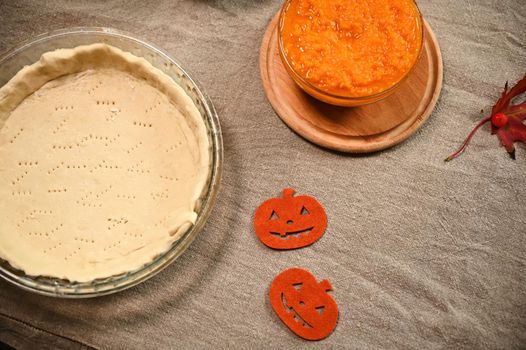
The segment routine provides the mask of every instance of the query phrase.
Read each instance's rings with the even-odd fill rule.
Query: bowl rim
[[[293,0],[286,0],[280,10],[278,26],[278,41],[280,57],[285,66],[287,71],[292,77],[295,82],[303,89],[302,84],[313,90],[320,95],[335,99],[335,100],[354,101],[367,103],[368,101],[375,100],[375,101],[383,96],[387,96],[397,88],[411,73],[415,68],[423,51],[424,45],[424,23],[422,14],[415,0],[412,0],[417,12],[417,23],[420,29],[420,44],[418,48],[418,52],[410,69],[394,84],[390,87],[386,89],[371,95],[356,96],[335,94],[324,90],[311,83],[304,78],[294,69],[285,52],[282,33],[285,19],[285,13]],[[301,85],[297,83],[301,81]]]
[[[131,41],[145,48],[149,51],[153,51],[176,67],[191,84],[207,115],[202,115],[209,136],[211,164],[207,181],[200,198],[200,203],[196,221],[179,239],[173,242],[167,250],[160,254],[150,262],[137,269],[117,275],[86,282],[69,282],[69,285],[60,285],[66,280],[50,277],[26,275],[23,271],[13,267],[6,261],[0,258],[0,277],[9,282],[23,289],[39,294],[54,297],[75,299],[101,296],[123,291],[147,280],[160,272],[182,255],[202,230],[214,206],[219,192],[222,175],[223,159],[223,139],[218,114],[210,98],[202,86],[187,69],[183,68],[179,62],[158,46],[131,33],[110,27],[89,27],[84,26],[63,28],[40,34],[22,41],[9,48],[0,52],[0,67],[5,60],[33,45],[57,37],[75,35],[107,35]],[[42,279],[46,279],[46,283],[42,283]],[[3,266],[9,266],[9,270]]]

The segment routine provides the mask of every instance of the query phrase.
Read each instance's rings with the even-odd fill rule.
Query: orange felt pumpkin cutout
[[[318,283],[313,275],[308,271],[298,268],[291,268],[279,274],[271,284],[269,294],[271,306],[279,317],[292,332],[301,337],[308,340],[320,340],[330,335],[336,326],[338,318],[338,308],[336,302],[327,292],[333,289],[328,281],[324,280]]]
[[[327,224],[327,217],[324,208],[312,197],[304,195],[294,197],[295,190],[290,188],[283,189],[283,198],[271,198],[260,205],[255,212],[254,221],[254,226],[256,234],[262,243],[273,249],[294,249],[304,247],[313,243],[317,240],[324,234]]]

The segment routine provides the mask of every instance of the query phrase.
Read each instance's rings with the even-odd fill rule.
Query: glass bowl
[[[30,276],[19,270],[12,267],[7,261],[0,259],[0,277],[26,290],[49,296],[68,298],[82,298],[99,296],[117,292],[131,287],[152,277],[177,259],[188,247],[202,229],[215,203],[219,188],[222,170],[223,146],[219,120],[213,104],[200,85],[181,66],[175,59],[154,45],[139,39],[130,34],[115,29],[98,27],[81,27],[59,30],[44,34],[23,42],[0,54],[0,86],[6,84],[20,69],[37,61],[43,53],[61,48],[68,48],[95,43],[106,43],[145,59],[171,77],[192,99],[204,120],[208,134],[211,156],[208,181],[199,200],[197,221],[177,241],[173,242],[169,249],[141,268],[123,274],[81,283],[44,276]]]
[[[417,4],[413,0],[417,13],[417,25],[420,32],[420,41],[416,58],[411,67],[399,81],[392,86],[378,93],[366,96],[337,95],[323,90],[309,82],[307,79],[295,70],[289,61],[286,54],[283,41],[283,30],[285,14],[293,0],[286,0],[281,9],[280,14],[278,28],[278,33],[279,51],[280,57],[289,75],[301,89],[313,97],[323,102],[334,105],[347,107],[358,106],[373,103],[383,99],[394,93],[401,84],[410,74],[414,69],[422,53],[424,38],[423,18]]]

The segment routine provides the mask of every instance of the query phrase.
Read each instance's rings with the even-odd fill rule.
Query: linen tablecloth
[[[223,130],[225,151],[224,175],[219,199],[203,232],[179,260],[152,279],[123,293],[87,300],[63,300],[33,295],[0,280],[0,341],[18,348],[104,348],[123,349],[194,348],[253,349],[265,348],[370,349],[526,349],[526,147],[520,145],[514,162],[484,126],[461,158],[446,164],[442,159],[454,150],[481,117],[480,110],[489,111],[507,80],[515,83],[526,71],[526,3],[515,0],[418,0],[421,11],[435,32],[441,47],[445,66],[443,91],[435,110],[423,127],[405,143],[385,151],[363,156],[343,155],[313,146],[286,127],[276,115],[264,95],[258,65],[260,43],[267,24],[281,3],[267,0],[105,1],[60,1],[0,0],[0,50],[43,32],[71,26],[104,26],[122,29],[157,44],[178,59],[202,83],[216,105]],[[330,279],[340,311],[339,323],[331,337],[313,344],[296,337],[285,327],[270,307],[267,295],[270,282],[281,270],[297,266],[311,270],[318,279]],[[312,246],[295,251],[277,252],[262,246],[251,229],[254,209],[264,200],[278,195],[288,185],[315,197],[325,206],[329,220],[326,236]]]

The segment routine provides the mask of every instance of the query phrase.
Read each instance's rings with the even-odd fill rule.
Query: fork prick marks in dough
[[[140,121],[133,121],[133,125],[136,126],[146,128],[151,128],[153,127],[153,123],[147,123]]]
[[[108,223],[107,230],[110,231],[118,226],[124,225],[128,223],[129,221],[128,219],[124,218],[109,218],[107,219]]]
[[[165,189],[165,190],[157,192],[152,192],[150,195],[153,200],[168,199],[169,197],[169,193],[168,189]]]
[[[106,122],[111,122],[115,121],[118,116],[122,111],[116,104],[116,100],[96,100],[96,105],[101,107],[105,107],[107,110],[104,114]]]
[[[145,109],[145,114],[148,116],[152,112],[160,107],[161,103],[161,102],[159,99],[158,101]]]
[[[23,128],[19,128],[18,132],[11,138],[9,142],[12,144],[15,143],[15,142],[24,131],[24,129]]]
[[[36,219],[41,216],[46,215],[52,215],[53,211],[52,210],[32,209],[27,215],[17,222],[17,227],[20,228],[26,223],[31,220]]]
[[[97,192],[90,191],[84,195],[80,196],[80,199],[76,201],[76,203],[83,206],[84,207],[102,207],[104,202],[104,196],[110,192],[113,188],[113,185],[109,185],[108,187],[101,191]]]
[[[63,187],[65,188],[52,188],[48,189],[48,193],[52,194],[65,193],[67,192],[67,188]]]
[[[179,143],[171,145],[171,146],[165,149],[165,152],[168,153],[172,152],[178,149],[182,144],[180,141]]]
[[[97,105],[108,106],[115,106],[116,102],[115,101],[105,100],[97,100],[96,103]]]
[[[17,167],[22,169],[19,174],[14,178],[12,179],[11,183],[13,186],[19,184],[29,173],[31,171],[40,164],[37,160],[33,160],[35,161],[20,161],[16,164],[19,166]]]
[[[74,108],[74,106],[72,105],[57,105],[59,106],[55,106],[55,111],[62,111],[73,110]]]
[[[12,196],[30,196],[32,195],[32,191],[27,189],[22,189],[20,190],[16,190],[11,192]]]
[[[15,178],[11,181],[11,184],[14,186],[20,183],[28,174],[29,173],[28,170],[25,170],[21,173]]]
[[[53,251],[62,246],[62,242],[59,242],[56,244],[55,245],[43,250],[44,255],[45,254]]]
[[[135,145],[131,147],[126,150],[126,153],[130,154],[135,151],[141,146],[144,144],[142,143],[144,142],[140,141],[139,142],[135,144]]]
[[[56,134],[61,131],[68,121],[68,118],[63,118],[62,120],[52,132],[54,134]]]
[[[98,90],[103,84],[100,80],[96,82],[91,88],[87,90],[88,94],[89,95],[93,95],[97,89]]]
[[[169,176],[167,175],[159,175],[159,178],[164,180],[171,181],[178,181],[178,178]]]
[[[38,166],[39,162],[37,161],[19,161],[17,164],[20,169],[17,175],[11,181],[11,185],[13,186],[17,186],[21,185],[22,180],[28,176],[30,172],[34,170],[34,168]],[[19,194],[17,195],[31,195],[31,190],[29,189],[24,190],[23,189],[21,190],[15,191],[14,190],[13,195]]]
[[[103,248],[104,251],[107,251],[113,249],[117,247],[121,244],[121,240],[119,240]]]
[[[123,235],[133,238],[142,238],[144,234],[140,233],[124,232]]]
[[[105,135],[98,135],[90,133],[90,134],[83,137],[76,141],[65,144],[51,144],[51,148],[55,150],[71,150],[75,148],[79,148],[85,145],[90,144],[100,144],[108,147],[119,139],[121,135],[117,134],[113,137]]]
[[[117,164],[106,162],[106,160],[101,160],[103,161],[93,166],[91,170],[90,168],[90,173],[99,172],[101,171],[99,170],[115,170],[122,169],[122,167]]]
[[[149,252],[156,240],[166,240],[167,229],[179,224],[178,219],[187,209],[179,203],[203,186],[198,180],[209,158],[194,162],[190,155],[193,145],[203,145],[203,156],[207,155],[208,144],[200,116],[187,108],[185,103],[175,106],[172,99],[142,79],[136,79],[127,72],[99,67],[79,73],[65,75],[42,87],[26,98],[21,106],[10,115],[0,134],[0,193],[8,194],[10,207],[0,204],[0,214],[7,216],[5,224],[15,228],[17,248],[8,253],[15,257],[33,248],[32,260],[20,267],[29,273],[50,275],[57,274],[82,281],[119,273],[141,266],[151,260],[151,256],[164,251],[164,246]],[[177,218],[163,225],[154,226],[161,217]],[[110,271],[99,262],[115,260],[114,269]],[[0,233],[0,241],[10,242],[9,235]],[[173,145],[179,145],[167,153],[163,152]],[[187,127],[180,129],[181,123],[186,123]],[[63,228],[55,230],[63,222]]]
[[[44,231],[29,231],[28,234],[29,236],[38,237],[48,237],[52,236],[56,233],[61,229],[63,228],[64,224],[62,223],[58,225],[50,230]]]
[[[64,162],[63,161],[58,164],[54,166],[49,170],[47,172],[48,175],[52,175],[54,173],[63,166],[64,166]]]
[[[127,172],[141,174],[150,174],[151,172],[151,170],[145,166],[144,165],[144,161],[140,161],[132,165],[128,168],[127,167]]]
[[[168,220],[169,216],[170,215],[166,215],[163,217],[154,224],[155,227],[160,227],[166,224]]]

